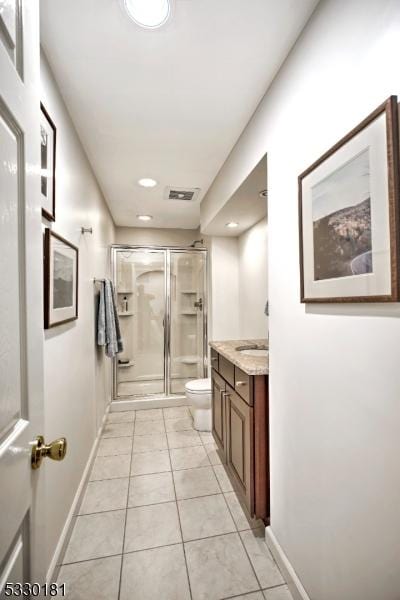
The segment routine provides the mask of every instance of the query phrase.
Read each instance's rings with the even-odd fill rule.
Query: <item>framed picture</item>
[[[74,320],[78,318],[78,249],[66,240],[52,231],[47,227],[45,231],[44,248],[44,325],[46,329]]]
[[[301,302],[395,302],[400,300],[399,287],[399,145],[397,97],[392,96],[299,176],[299,227],[300,251]]]
[[[42,214],[48,220],[55,221],[55,180],[56,158],[56,128],[54,124],[42,103],[41,104],[40,136],[41,144],[41,186]]]

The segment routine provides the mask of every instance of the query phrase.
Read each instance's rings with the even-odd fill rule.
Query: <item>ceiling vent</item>
[[[188,201],[192,201],[196,200],[200,192],[200,188],[190,188],[170,187],[166,187],[165,190],[165,196],[164,194],[165,199],[169,200]]]

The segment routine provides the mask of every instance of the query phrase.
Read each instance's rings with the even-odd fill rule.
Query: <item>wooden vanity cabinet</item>
[[[220,452],[220,456],[236,491],[248,509],[251,515],[269,522],[269,475],[268,376],[249,376],[240,369],[214,350],[212,376],[212,433]]]
[[[225,397],[226,401],[226,417],[227,427],[226,460],[231,476],[235,480],[236,486],[242,491],[246,505],[251,513],[254,514],[254,454],[253,450],[254,446],[253,433],[254,429],[253,416],[253,408],[248,405],[233,389],[227,386]]]
[[[212,373],[212,430],[213,436],[222,453],[225,457],[226,449],[226,402],[225,397],[226,387],[226,383],[213,368]]]

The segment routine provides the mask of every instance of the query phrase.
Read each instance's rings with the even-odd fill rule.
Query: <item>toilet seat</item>
[[[188,381],[185,386],[186,390],[193,394],[204,394],[211,393],[212,389],[211,378],[206,378],[202,379],[192,380]]]

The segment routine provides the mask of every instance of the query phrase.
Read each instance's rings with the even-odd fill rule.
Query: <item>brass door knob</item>
[[[46,445],[43,436],[38,436],[32,445],[31,458],[31,466],[34,470],[39,468],[44,457],[59,461],[63,460],[67,451],[67,442],[66,438],[60,438],[51,442],[50,444]]]

